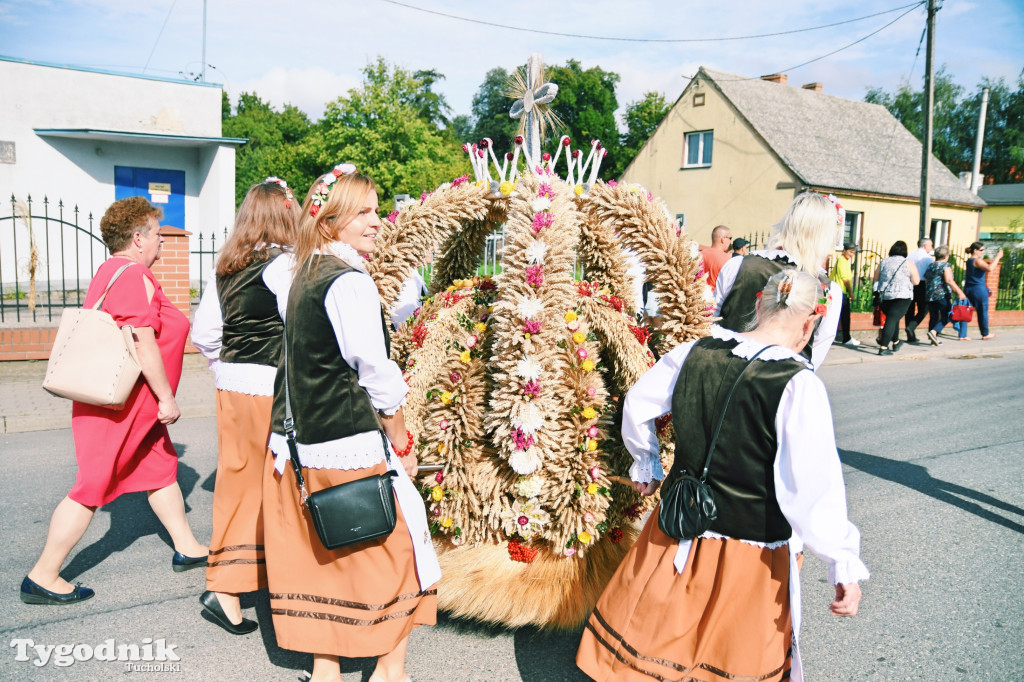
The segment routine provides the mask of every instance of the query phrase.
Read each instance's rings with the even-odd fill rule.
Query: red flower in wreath
[[[817,303],[814,309],[814,313],[820,316],[825,316],[827,309],[825,304]]]
[[[530,563],[536,558],[538,551],[536,548],[529,547],[516,540],[513,540],[508,543],[508,552],[510,557],[513,561],[517,561],[525,563]]]
[[[413,329],[412,340],[415,345],[421,349],[428,332],[423,323],[420,323]]]
[[[320,207],[320,206],[315,204],[310,207],[310,216],[315,218],[318,213],[319,213]]]

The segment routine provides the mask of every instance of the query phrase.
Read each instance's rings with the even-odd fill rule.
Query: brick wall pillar
[[[990,313],[995,310],[998,299],[999,287],[999,280],[1002,263],[1001,261],[995,264],[986,275],[985,282],[991,294],[989,302],[989,309]]]
[[[190,317],[190,284],[189,261],[190,256],[189,237],[191,233],[181,228],[166,226],[162,226],[160,233],[165,239],[160,258],[151,269],[169,300],[188,317]]]

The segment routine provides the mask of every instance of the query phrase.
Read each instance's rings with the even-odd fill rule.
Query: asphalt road
[[[808,680],[1024,680],[1024,386],[1024,351],[1003,356],[826,366],[821,373],[829,388],[846,476],[851,517],[863,534],[863,557],[871,572],[858,618],[840,620],[827,614],[831,593],[823,563],[811,557],[804,563],[804,660]],[[261,634],[235,638],[200,618],[197,597],[203,590],[203,571],[174,574],[169,567],[172,549],[141,494],[126,495],[100,511],[63,574],[97,590],[96,599],[67,608],[24,606],[17,598],[18,585],[40,550],[51,511],[73,482],[76,473],[69,430],[0,435],[0,479],[6,502],[0,536],[0,581],[8,587],[0,614],[0,680],[109,680],[148,674],[175,680],[298,680],[311,658],[276,648],[265,596],[249,597],[244,603],[261,623]],[[584,679],[572,663],[580,632],[549,633],[528,629],[511,632],[440,617],[439,625],[413,632],[408,669],[414,680],[520,680],[542,682]],[[147,644],[146,637],[175,646],[177,671],[126,673],[124,663],[94,660],[58,667],[53,657],[44,667],[18,659],[17,639],[45,645],[121,643]],[[185,419],[171,429],[182,458],[178,475],[198,538],[209,537],[216,441],[214,419]],[[367,680],[374,664],[369,659],[343,661],[345,680]]]

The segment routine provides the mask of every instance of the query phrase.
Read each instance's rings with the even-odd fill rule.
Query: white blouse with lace
[[[358,373],[358,382],[367,392],[375,409],[389,415],[395,414],[404,404],[409,389],[398,366],[386,354],[379,295],[373,280],[366,272],[366,262],[351,246],[336,241],[322,251],[338,257],[357,270],[338,277],[329,288],[325,298],[326,312],[333,328],[341,356]],[[308,468],[356,469],[372,467],[384,459],[384,446],[378,431],[370,431],[322,443],[297,443],[301,465]],[[286,439],[275,432],[270,438],[269,447],[276,457],[275,466],[280,473],[284,471],[289,455]],[[290,282],[277,293],[279,310],[285,320]]]
[[[273,396],[276,367],[252,363],[231,363],[221,361],[219,356],[222,345],[223,327],[223,314],[220,304],[215,271],[211,271],[208,282],[194,315],[191,338],[194,345],[209,362],[209,366],[215,375],[215,385],[217,389],[258,396]],[[291,278],[292,254],[282,253],[267,265],[262,274],[263,281],[279,300],[279,292],[284,291],[286,300]]]

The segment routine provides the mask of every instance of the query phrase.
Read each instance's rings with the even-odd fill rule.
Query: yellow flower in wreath
[[[571,322],[577,320],[577,314],[574,310],[570,310],[565,314],[564,319],[567,322]]]
[[[596,410],[592,407],[587,407],[583,409],[582,414],[586,419],[591,419],[596,418],[597,414]]]
[[[585,531],[578,534],[577,539],[583,544],[588,544],[591,542],[592,538],[591,534]]]
[[[446,391],[441,393],[440,398],[442,403],[446,405],[450,404],[452,401],[454,395],[450,392]]]
[[[453,524],[453,519],[450,517],[445,517],[441,522],[441,526],[445,528],[450,528]]]
[[[594,368],[594,362],[588,359],[582,363],[581,368],[585,371],[592,371]]]
[[[598,448],[598,444],[597,440],[591,439],[588,442],[587,447],[589,451],[594,451]]]
[[[588,484],[587,489],[587,493],[592,495],[597,494],[599,489],[599,485],[595,482]]]
[[[474,325],[474,331],[477,333],[482,333],[486,330],[486,326],[483,322],[479,322]]]
[[[505,181],[500,184],[499,189],[501,193],[505,196],[509,196],[514,188],[513,184],[509,181]]]
[[[434,486],[431,491],[431,499],[435,501],[441,501],[444,497],[444,493],[443,489],[439,486]]]
[[[580,344],[584,343],[586,339],[586,335],[583,332],[577,331],[571,336],[575,344]]]
[[[446,453],[447,449],[446,445],[443,443],[439,443],[437,447],[437,451],[442,455]]]
[[[469,363],[471,360],[471,353],[469,350],[465,350],[460,353],[460,358],[461,362],[465,363]]]

